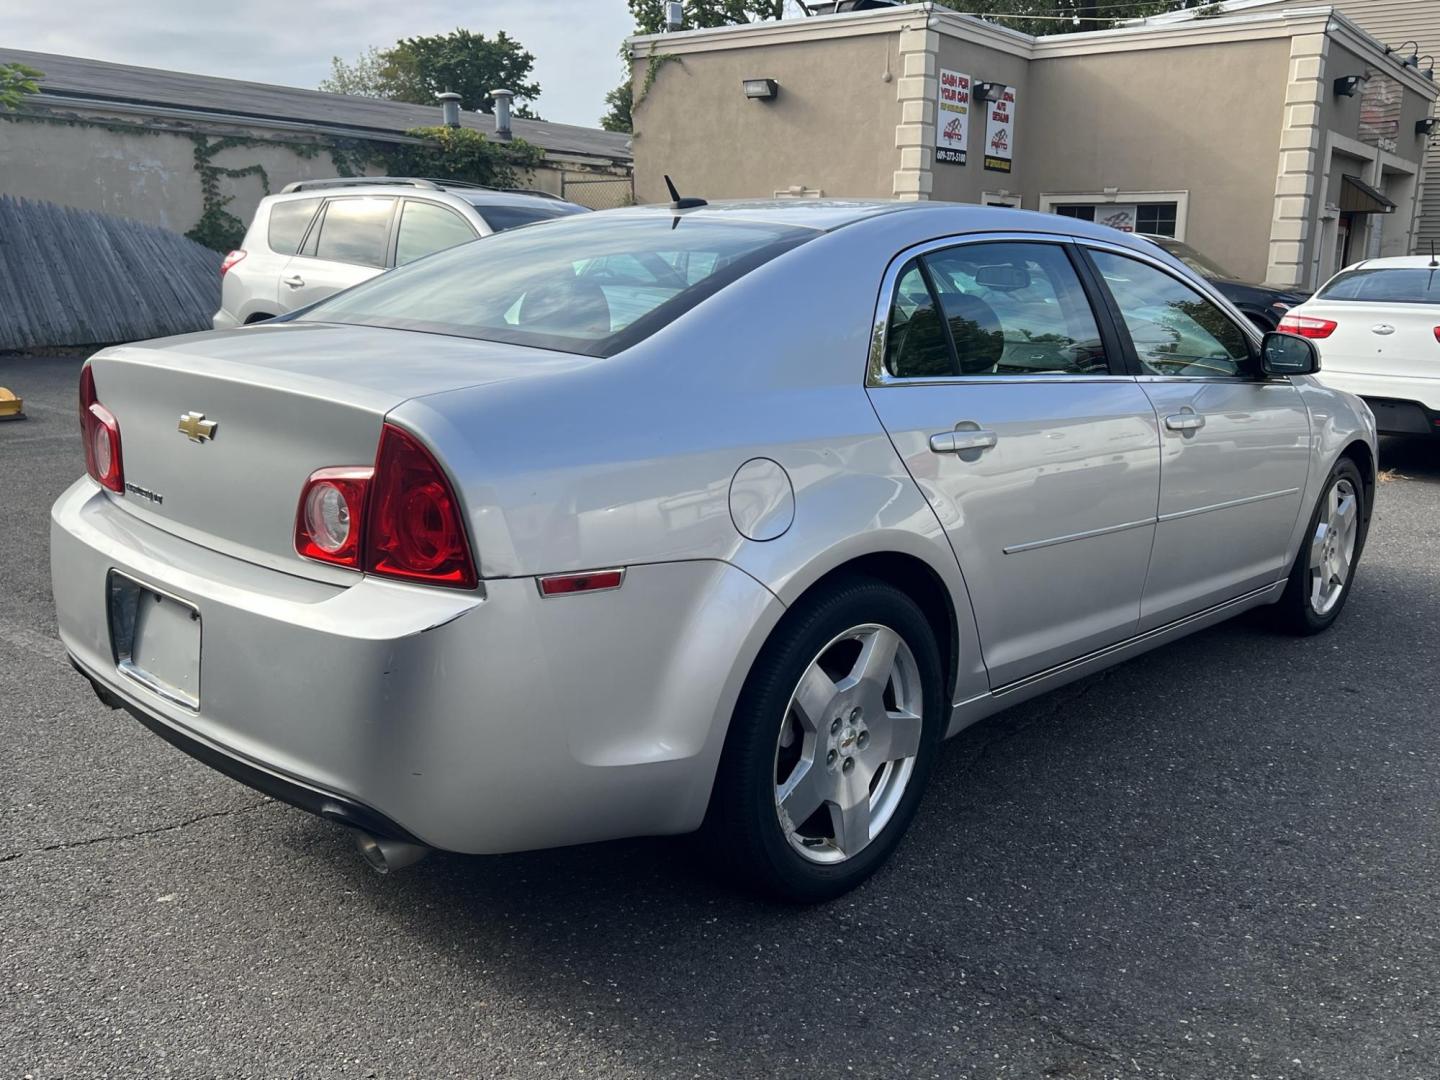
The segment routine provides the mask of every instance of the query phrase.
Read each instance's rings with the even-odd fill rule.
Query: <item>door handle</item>
[[[1168,429],[1182,432],[1198,430],[1204,426],[1205,422],[1204,416],[1193,412],[1184,412],[1170,415],[1165,418],[1165,424]]]
[[[296,273],[282,279],[283,284],[289,287],[294,288],[303,287],[305,283],[303,278]]]
[[[995,446],[999,438],[994,431],[982,429],[959,429],[933,434],[929,440],[930,449],[936,453],[962,453],[970,451],[983,451]]]

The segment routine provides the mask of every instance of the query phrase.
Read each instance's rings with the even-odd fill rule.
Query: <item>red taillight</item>
[[[366,467],[320,469],[310,475],[302,492],[297,514],[295,544],[297,552],[307,558],[355,568],[362,566],[361,552],[366,494],[374,469]]]
[[[547,576],[538,579],[541,596],[552,597],[587,592],[611,590],[620,588],[624,578],[624,569],[613,569],[573,574]]]
[[[1288,314],[1282,319],[1277,327],[1278,331],[1314,339],[1328,338],[1338,326],[1336,321],[1321,318],[1292,314]]]
[[[87,473],[98,483],[107,489],[122,494],[124,489],[120,431],[115,417],[98,401],[91,367],[87,364],[82,370],[79,386],[79,418],[85,450]]]
[[[328,467],[311,474],[302,491],[295,522],[296,552],[307,558],[410,581],[460,588],[473,588],[478,582],[460,509],[448,479],[428,451],[414,437],[389,423],[383,426],[375,467]]]
[[[408,433],[387,423],[383,428],[368,511],[365,560],[367,572],[409,580],[461,588],[474,588],[477,579],[459,506],[448,479],[428,451]]]
[[[237,249],[227,253],[221,263],[219,272],[222,279],[227,272],[246,257],[247,251]]]
[[[1436,326],[1433,331],[1437,342],[1440,342],[1440,326]]]

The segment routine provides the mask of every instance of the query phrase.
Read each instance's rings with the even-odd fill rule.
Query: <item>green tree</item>
[[[684,5],[682,29],[707,28],[779,19],[784,15],[785,0],[688,0]],[[629,77],[605,97],[608,110],[599,122],[606,130],[628,132],[632,130],[633,89]],[[627,0],[635,25],[635,34],[653,34],[665,30],[665,0]],[[630,65],[623,43],[620,55],[628,73]]]
[[[25,96],[39,92],[38,80],[43,78],[43,72],[19,63],[0,64],[0,109],[12,109],[17,107]]]
[[[631,81],[627,79],[605,95],[607,111],[600,119],[601,127],[608,131],[629,133],[633,130],[631,111],[633,102],[633,89]]]
[[[535,118],[527,103],[540,95],[540,85],[531,78],[535,56],[502,30],[491,37],[459,28],[450,34],[406,38],[385,49],[371,49],[349,64],[337,57],[332,60],[332,75],[319,85],[322,90],[428,105],[435,104],[436,95],[449,90],[461,95],[461,109],[494,113],[493,89],[506,88],[515,91],[516,115]]]
[[[327,92],[355,96],[384,97],[384,89],[380,74],[384,61],[381,50],[372,46],[350,64],[337,57],[332,57],[332,74],[318,84],[318,89]]]

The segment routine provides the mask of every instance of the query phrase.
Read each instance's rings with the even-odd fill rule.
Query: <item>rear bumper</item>
[[[337,793],[325,791],[266,769],[170,724],[130,697],[123,697],[72,656],[71,665],[89,681],[97,696],[110,707],[124,710],[150,730],[189,756],[257,791],[340,824],[363,830],[373,835],[415,843],[420,842],[399,825],[373,809]]]
[[[1440,434],[1440,378],[1423,378],[1337,371],[1322,368],[1318,378],[1325,385],[1360,396],[1369,404],[1376,417],[1378,431],[1383,434]]]
[[[76,665],[99,689],[179,748],[243,783],[316,813],[381,834],[460,852],[493,853],[692,829],[702,821],[727,724],[749,663],[783,608],[768,591],[729,563],[698,561],[631,567],[621,590],[543,600],[532,578],[486,581],[483,594],[429,589],[359,577],[349,588],[305,580],[218,554],[136,520],[87,478],[62,495],[52,511],[52,573],[60,635]],[[189,710],[120,672],[115,661],[107,616],[106,585],[111,569],[186,601],[200,614],[199,708]]]
[[[222,308],[212,318],[212,324],[214,329],[219,330],[229,329],[237,327],[242,324],[238,318]]]

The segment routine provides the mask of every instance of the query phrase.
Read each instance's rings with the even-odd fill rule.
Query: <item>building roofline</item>
[[[41,94],[46,104],[133,109],[177,114],[194,121],[207,116],[219,121],[280,128],[298,128],[382,141],[405,141],[405,132],[414,127],[440,125],[440,108],[350,95],[63,55],[0,47],[0,62],[19,61],[42,71]],[[627,136],[598,129],[516,117],[512,122],[515,136],[549,153],[627,164],[633,160]],[[461,126],[493,136],[494,116],[473,112],[461,113]],[[202,98],[185,97],[188,90]]]
[[[1110,29],[1068,34],[1032,35],[927,2],[892,8],[630,37],[625,44],[632,59],[644,59],[647,50],[675,55],[740,48],[754,45],[802,42],[925,29],[1029,59],[1041,59],[1244,40],[1290,37],[1305,33],[1330,33],[1415,91],[1434,99],[1437,86],[1383,52],[1385,47],[1331,5],[1313,5],[1199,18],[1195,10],[1127,23]],[[1276,0],[1230,0],[1247,8],[1275,4]]]

